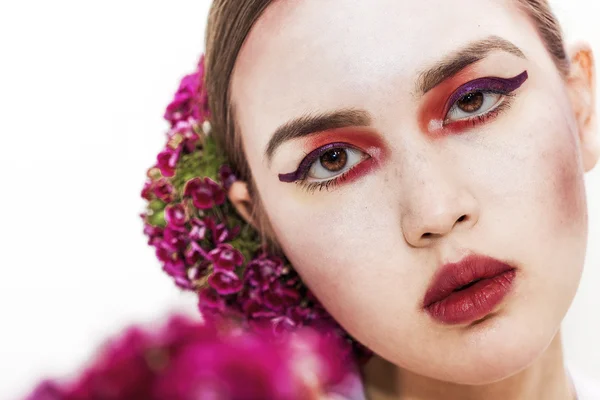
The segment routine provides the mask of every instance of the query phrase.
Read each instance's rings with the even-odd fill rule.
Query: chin
[[[413,373],[441,381],[467,385],[482,385],[489,384],[509,378],[530,366],[542,357],[556,336],[557,331],[549,321],[536,320],[524,315],[505,314],[492,316],[478,323],[451,331],[438,334],[427,339],[426,347],[423,351],[410,354],[397,352],[388,359],[395,364]],[[402,348],[400,344],[397,348]]]
[[[464,340],[460,341],[452,357],[444,360],[444,368],[438,370],[438,379],[460,384],[475,385],[489,384],[509,378],[530,366],[542,357],[556,336],[557,329],[544,329],[545,324],[527,324],[505,315],[504,318],[491,319],[480,324],[465,329],[465,334]]]

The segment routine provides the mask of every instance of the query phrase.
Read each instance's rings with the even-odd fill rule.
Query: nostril
[[[457,221],[457,222],[461,222],[467,219],[467,216],[465,215],[461,216]]]

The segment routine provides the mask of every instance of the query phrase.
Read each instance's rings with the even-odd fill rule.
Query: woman
[[[545,0],[413,1],[372,0],[368,2],[322,1],[215,0],[209,18],[206,53],[206,83],[215,137],[243,181],[233,185],[228,196],[237,209],[286,255],[307,286],[348,333],[376,354],[363,369],[365,392],[368,399],[573,399],[586,388],[576,387],[564,365],[559,328],[577,290],[586,251],[587,221],[584,175],[596,165],[600,151],[595,123],[595,79],[592,52],[586,44],[565,49],[558,24]]]

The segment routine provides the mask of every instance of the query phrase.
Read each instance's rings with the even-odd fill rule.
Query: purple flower
[[[204,240],[206,232],[207,227],[204,221],[203,221],[195,217],[191,219],[191,228],[189,232],[189,238],[196,241],[200,241]]]
[[[169,140],[168,144],[173,148],[179,148],[184,149],[188,154],[196,150],[197,144],[200,140],[200,136],[195,132],[195,121],[191,118],[187,120],[178,121],[172,129],[167,134]]]
[[[220,185],[219,185],[207,176],[206,178],[195,178],[188,181],[185,186],[184,195],[192,198],[194,206],[199,209],[209,209],[215,206],[222,205],[225,201],[225,193]]]
[[[148,244],[154,246],[163,239],[163,228],[151,225],[146,222],[146,217],[143,213],[141,216],[144,221],[144,228],[143,232],[148,238]]]
[[[172,204],[167,206],[165,210],[165,219],[168,225],[174,227],[184,227],[187,220],[187,217],[185,208],[182,204],[178,203],[179,204]]]
[[[225,308],[225,302],[223,298],[211,287],[206,287],[200,291],[199,296],[199,308],[202,313],[206,312],[206,310],[217,311],[223,311]]]
[[[232,170],[230,166],[226,164],[221,166],[218,173],[219,175],[219,180],[221,184],[225,189],[225,190],[229,190],[229,189],[234,182],[237,181],[237,177],[234,175]]]
[[[204,249],[196,242],[191,241],[188,248],[185,252],[184,256],[187,264],[189,265],[193,265],[200,261],[208,256]]]
[[[208,254],[208,259],[212,261],[214,266],[215,271],[221,271],[228,272],[232,271],[237,267],[243,265],[243,255],[237,250],[232,246],[228,244],[219,244],[216,249],[211,250]]]
[[[236,293],[240,291],[243,287],[243,283],[235,273],[231,271],[219,271],[213,273],[208,279],[209,285],[215,289],[220,295],[227,295]]]
[[[175,175],[175,171],[179,157],[181,152],[181,148],[173,149],[168,147],[157,155],[157,164],[156,166],[160,169],[161,173],[164,177],[171,177]]]
[[[25,400],[66,400],[66,395],[63,390],[59,387],[57,383],[47,380],[40,383],[31,394]]]
[[[292,287],[285,286],[279,281],[275,281],[270,286],[263,294],[266,306],[276,311],[281,311],[298,303],[300,299],[300,295],[296,289]]]
[[[173,100],[168,106],[163,117],[170,122],[173,127],[180,121],[192,118],[197,121],[202,121],[209,116],[208,101],[206,90],[203,85],[204,73],[204,55],[200,60],[197,71],[191,74],[187,75],[181,80],[179,88],[175,95]]]
[[[169,203],[173,200],[175,188],[169,183],[167,179],[162,178],[155,182],[154,187],[154,194],[165,203]]]
[[[283,272],[284,268],[282,261],[277,258],[270,258],[262,257],[253,260],[247,265],[244,279],[251,285],[257,287],[261,290],[267,289],[269,285],[279,278]]]
[[[163,231],[163,240],[168,243],[171,248],[176,250],[182,252],[186,249],[188,241],[187,236],[185,230],[181,229],[178,227],[174,228],[170,226],[166,226]]]
[[[153,199],[152,193],[153,195],[153,181],[149,180],[147,180],[144,184],[144,186],[141,192],[141,197],[149,201]]]
[[[206,225],[211,231],[213,241],[216,245],[233,240],[239,233],[241,229],[239,225],[230,230],[227,227],[225,223],[216,224],[216,222],[210,216],[204,219]]]

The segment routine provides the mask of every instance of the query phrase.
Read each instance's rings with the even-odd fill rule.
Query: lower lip
[[[495,308],[511,290],[514,279],[517,272],[513,269],[493,277],[481,280],[470,287],[453,293],[447,297],[426,307],[426,311],[436,320],[445,324],[463,324],[477,321],[492,312]]]

